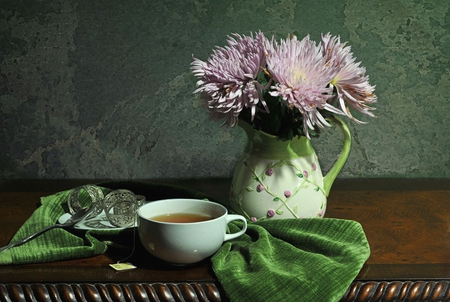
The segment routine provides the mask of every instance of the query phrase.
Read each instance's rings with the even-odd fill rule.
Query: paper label
[[[110,264],[111,267],[117,271],[123,271],[127,270],[134,269],[137,267],[130,263],[116,263],[114,264]]]

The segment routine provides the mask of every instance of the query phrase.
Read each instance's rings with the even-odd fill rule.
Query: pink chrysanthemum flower
[[[211,116],[215,120],[224,120],[224,124],[231,128],[237,124],[240,112],[245,108],[250,108],[252,119],[255,117],[257,103],[261,102],[268,112],[266,104],[262,97],[262,89],[264,88],[260,83],[256,81],[257,76],[264,70],[261,67],[266,65],[266,59],[263,45],[267,43],[266,38],[261,31],[254,36],[242,36],[238,34],[234,34],[235,38],[228,36],[228,46],[224,47],[217,47],[213,52],[209,59],[205,62],[195,58],[191,65],[191,69],[193,73],[198,79],[197,84],[197,88],[193,93],[201,93],[202,97],[206,100],[205,105]]]
[[[334,103],[337,101],[339,107],[348,117],[353,119],[356,123],[364,123],[353,117],[348,107],[350,107],[369,116],[374,117],[374,115],[371,111],[376,109],[367,105],[377,103],[377,98],[374,93],[375,87],[369,84],[369,77],[365,75],[366,69],[360,66],[360,62],[355,63],[356,58],[353,57],[353,53],[350,52],[351,48],[349,46],[345,47],[345,43],[340,43],[340,37],[332,36],[328,33],[322,36],[322,54],[326,61],[335,71],[335,75],[329,83],[336,88],[337,94],[335,98],[329,100],[329,103]]]
[[[325,59],[322,55],[320,47],[307,36],[299,42],[295,36],[281,41],[280,45],[273,41],[273,46],[270,45],[266,46],[267,52],[267,62],[268,70],[276,84],[270,88],[274,89],[269,93],[273,96],[280,96],[287,104],[291,109],[296,108],[300,111],[303,116],[303,122],[304,134],[309,138],[308,128],[313,129],[315,125],[321,127],[330,126],[317,109],[325,109],[338,114],[343,114],[341,111],[327,102],[332,96],[333,89],[328,86],[334,75],[333,69],[326,65]]]

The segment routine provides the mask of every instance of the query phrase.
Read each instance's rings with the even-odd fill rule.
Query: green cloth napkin
[[[109,244],[118,238],[122,233],[128,232],[131,230],[95,230],[83,231],[70,228],[66,229],[58,228],[54,228],[22,245],[0,252],[0,265],[13,264],[17,264],[40,263],[54,261],[89,257],[103,253],[107,250]],[[67,199],[70,189],[48,196],[41,197],[41,204],[17,232],[11,240],[12,243],[48,226],[55,224],[62,215],[67,212]],[[180,197],[189,198],[209,198],[204,194],[185,188],[175,186],[133,181],[119,181],[96,184],[102,187],[105,194],[114,189],[128,189],[137,194],[146,196],[147,201],[169,198],[176,198]],[[126,240],[133,236],[121,236]]]
[[[43,234],[22,245],[0,252],[0,264],[20,264],[44,262],[54,261],[75,258],[87,257],[105,252],[107,247],[104,243],[98,240],[88,232],[80,236],[65,229],[56,228],[50,230]],[[49,196],[41,198],[41,204],[24,224],[17,232],[11,240],[12,243],[23,238],[33,233],[53,224],[57,223],[58,219],[66,212],[64,206],[67,202],[69,190]]]
[[[316,302],[339,301],[361,269],[370,254],[370,248],[363,230],[358,222],[347,220],[327,218],[267,220],[254,223],[249,223],[247,232],[242,236],[225,243],[212,258],[212,267],[219,281],[229,298],[233,302],[261,301],[265,302],[294,301],[312,301]],[[239,230],[238,223],[230,224],[231,233]]]

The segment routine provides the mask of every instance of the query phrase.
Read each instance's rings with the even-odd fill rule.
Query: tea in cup
[[[229,214],[226,208],[219,204],[205,200],[193,199],[167,199],[147,203],[138,209],[138,231],[140,239],[145,248],[149,253],[158,258],[175,265],[181,265],[192,264],[203,260],[212,255],[219,249],[223,242],[240,236],[245,233],[247,226],[246,219],[240,215]],[[239,220],[243,222],[243,227],[239,232],[228,234],[226,232],[228,223],[235,220]]]

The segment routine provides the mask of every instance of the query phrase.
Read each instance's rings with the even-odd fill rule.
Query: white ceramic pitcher
[[[348,127],[341,119],[336,117],[329,120],[341,129],[344,140],[343,149],[339,157],[326,176],[323,176],[316,153],[307,137],[296,137],[288,141],[279,140],[274,136],[261,131],[257,131],[244,122],[241,126],[247,134],[248,140],[242,156],[238,161],[233,176],[230,197],[230,207],[236,212],[253,221],[264,219],[299,218],[324,217],[327,205],[327,198],[333,183],[346,161],[350,151],[351,137]]]

